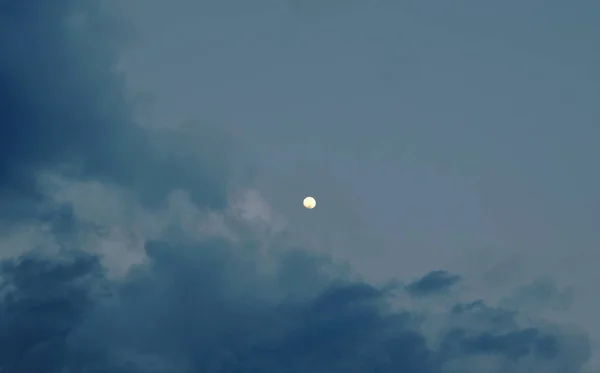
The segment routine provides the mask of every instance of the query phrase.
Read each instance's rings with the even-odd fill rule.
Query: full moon
[[[316,205],[316,200],[312,197],[309,196],[304,199],[303,202],[304,207],[308,209],[313,209]]]

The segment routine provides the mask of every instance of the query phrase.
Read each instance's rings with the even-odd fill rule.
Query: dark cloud
[[[8,372],[64,371],[133,372],[167,371],[172,372],[262,372],[266,371],[301,372],[443,372],[447,363],[479,356],[495,356],[518,367],[534,361],[540,364],[555,363],[563,369],[555,372],[579,372],[586,357],[585,350],[573,355],[570,350],[581,347],[566,335],[532,327],[519,328],[515,323],[494,323],[494,317],[507,311],[491,309],[482,303],[455,309],[455,323],[463,316],[468,321],[465,326],[449,328],[444,334],[438,347],[430,346],[418,326],[422,315],[394,309],[389,304],[390,294],[363,283],[341,283],[322,291],[314,288],[313,296],[305,300],[265,299],[260,294],[275,292],[252,269],[254,264],[231,255],[234,248],[213,241],[205,246],[174,246],[157,242],[149,245],[148,252],[154,264],[152,270],[134,271],[126,282],[107,282],[95,257],[80,255],[57,262],[27,258],[4,263],[2,275],[7,290],[0,308],[2,319],[0,364]],[[318,265],[307,271],[317,274]],[[154,362],[154,370],[147,367],[148,362]],[[500,367],[489,371],[506,372]]]
[[[420,279],[406,286],[407,291],[413,296],[420,297],[435,294],[446,291],[460,280],[460,276],[454,275],[442,270],[432,271]]]
[[[88,254],[77,234],[84,230],[74,213],[66,206],[50,206],[37,221],[53,223],[53,232],[66,235],[59,253],[41,255],[34,252],[0,262],[0,371],[4,373],[55,372],[206,372],[210,373],[309,372],[319,373],[386,372],[423,373],[473,371],[471,358],[494,356],[487,372],[581,372],[590,352],[586,338],[556,326],[520,325],[514,313],[489,307],[482,302],[457,306],[433,321],[439,331],[427,334],[422,327],[432,316],[402,309],[394,304],[391,292],[336,274],[334,263],[302,250],[267,253],[274,266],[264,269],[265,250],[254,240],[195,240],[177,236],[177,229],[144,245],[147,262],[132,269],[124,279],[110,277],[99,256]],[[72,177],[118,184],[144,201],[162,201],[169,190],[180,186],[195,196],[194,203],[222,208],[231,175],[228,141],[220,132],[169,131],[159,137],[135,126],[121,79],[115,71],[119,48],[109,36],[118,29],[98,1],[1,1],[0,6],[0,184],[4,200],[19,201],[3,212],[5,221],[40,212],[35,172],[69,165],[79,167]],[[413,294],[432,294],[452,285],[458,277],[435,271],[408,287]]]
[[[71,360],[67,346],[67,338],[77,327],[93,304],[91,289],[101,282],[94,282],[96,276],[101,274],[100,266],[94,258],[82,256],[54,261],[44,261],[29,257],[16,260],[3,262],[1,266],[2,285],[1,290],[4,295],[0,309],[0,367],[7,372],[33,372],[40,371],[57,372],[63,370],[66,362]]]
[[[183,187],[190,190],[198,203],[203,205],[222,206],[224,202],[222,188],[226,180],[224,173],[228,167],[223,136],[213,129],[201,133],[185,131],[151,134],[137,126],[132,119],[133,111],[125,93],[123,76],[117,70],[119,55],[130,35],[110,12],[106,2],[63,0],[48,2],[40,0],[9,0],[1,3],[0,26],[0,189],[19,196],[33,197],[38,195],[35,181],[36,171],[60,168],[83,177],[93,177],[133,187],[147,203],[159,202],[170,189]],[[204,162],[195,162],[190,169],[189,159],[201,148]]]

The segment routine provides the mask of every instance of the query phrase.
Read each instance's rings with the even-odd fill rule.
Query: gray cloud
[[[8,104],[0,107],[0,188],[5,199],[19,202],[3,212],[9,237],[16,220],[27,214],[37,229],[26,230],[27,240],[12,240],[6,245],[24,248],[4,258],[0,267],[0,367],[3,372],[251,372],[394,372],[421,373],[475,371],[483,358],[488,372],[582,372],[590,350],[583,334],[559,326],[520,320],[517,312],[495,309],[482,302],[456,305],[450,312],[432,313],[412,311],[394,303],[393,293],[350,278],[328,258],[292,246],[281,233],[268,246],[257,232],[266,218],[234,213],[226,198],[234,176],[235,151],[220,130],[191,127],[158,133],[135,126],[119,73],[114,70],[119,50],[110,37],[113,19],[89,3],[63,0],[59,2],[4,1],[0,21],[0,100]],[[123,262],[127,248],[140,240],[144,259],[131,264],[123,277],[112,276],[106,263],[106,250],[113,250]],[[430,274],[411,286],[419,292],[439,291],[459,279],[442,272]],[[36,179],[43,172],[56,173],[73,185],[56,184],[64,196]],[[190,199],[168,193],[182,188]],[[148,202],[168,207],[148,210]]]

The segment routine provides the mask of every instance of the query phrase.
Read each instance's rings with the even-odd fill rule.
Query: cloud
[[[10,0],[2,4],[0,38],[0,120],[0,182],[3,190],[12,192],[11,199],[38,196],[36,172],[49,169],[83,177],[105,180],[135,189],[139,198],[150,204],[157,204],[173,188],[188,188],[198,204],[223,207],[226,197],[222,189],[230,166],[227,162],[227,144],[218,129],[198,125],[174,131],[165,130],[153,132],[141,129],[133,120],[134,111],[125,89],[124,78],[118,71],[119,55],[129,37],[106,2],[62,0],[50,4],[38,0],[16,1]]]
[[[396,302],[394,292],[357,280],[340,264],[305,247],[297,247],[282,218],[269,206],[268,198],[246,184],[233,189],[236,182],[236,149],[220,130],[198,125],[155,131],[137,126],[117,67],[119,46],[111,35],[117,29],[109,9],[84,1],[14,1],[3,2],[0,23],[0,100],[8,104],[0,107],[0,196],[11,203],[3,212],[0,269],[0,371],[9,373],[48,372],[282,372],[405,372],[409,373],[476,372],[582,372],[589,355],[589,344],[584,334],[560,325],[548,325],[484,303],[450,304],[450,311],[413,311]],[[459,277],[436,271],[407,287],[413,294],[431,294],[450,287]]]
[[[410,295],[417,297],[421,297],[435,294],[447,291],[460,280],[460,276],[452,275],[445,271],[440,270],[436,271],[432,271],[420,279],[406,286],[406,289]]]
[[[7,372],[61,371],[64,367],[65,361],[69,359],[65,342],[69,335],[93,305],[90,282],[101,270],[97,261],[85,256],[70,258],[64,263],[60,260],[42,261],[25,257],[18,261],[7,261],[2,263],[2,292],[4,296],[0,311],[1,328],[0,337],[0,367]]]
[[[0,334],[3,345],[1,361],[5,371],[50,371],[96,369],[100,371],[147,371],[146,362],[151,361],[171,372],[204,371],[224,372],[229,371],[254,372],[266,371],[297,372],[307,370],[318,372],[376,371],[387,372],[443,372],[457,366],[467,367],[476,358],[496,359],[487,365],[490,372],[540,371],[549,372],[578,372],[587,357],[585,339],[557,330],[540,327],[520,327],[509,311],[491,309],[481,302],[454,308],[438,346],[432,346],[418,326],[426,320],[422,315],[391,308],[387,298],[391,295],[364,283],[348,282],[321,288],[329,280],[318,275],[319,265],[303,267],[304,274],[293,279],[299,284],[307,285],[306,278],[321,277],[325,282],[312,288],[311,297],[294,297],[293,286],[285,285],[285,289],[276,289],[277,278],[291,269],[287,266],[266,281],[258,275],[248,257],[232,255],[234,248],[222,242],[210,242],[203,246],[175,246],[155,241],[146,247],[153,267],[132,272],[126,282],[108,282],[102,276],[101,266],[93,256],[83,255],[51,261],[28,258],[4,263],[3,272],[4,285],[10,287],[0,309],[5,324]]]

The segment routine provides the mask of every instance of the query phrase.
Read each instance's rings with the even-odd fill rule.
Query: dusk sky
[[[0,2],[0,372],[235,373],[600,373],[600,299],[598,295],[600,252],[600,4],[592,1],[490,1],[292,0],[104,0],[9,0]],[[318,200],[314,210],[303,209],[302,199],[309,194]]]

